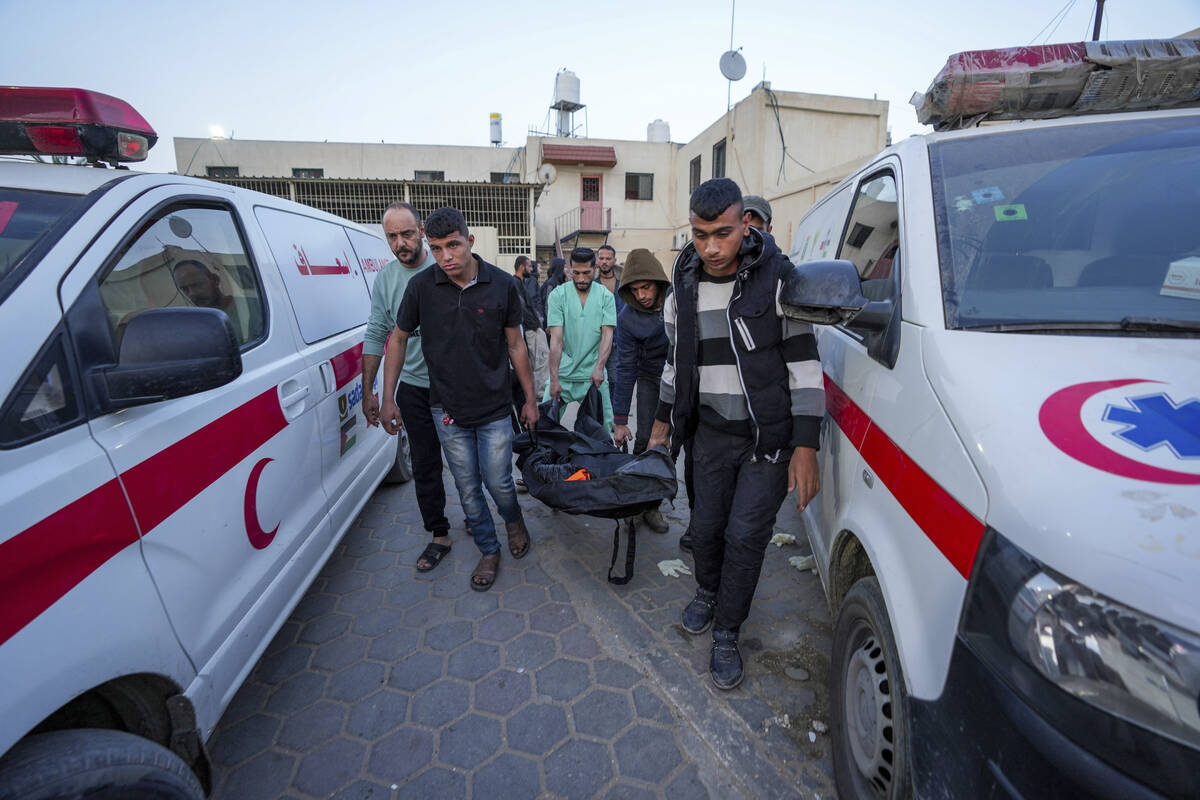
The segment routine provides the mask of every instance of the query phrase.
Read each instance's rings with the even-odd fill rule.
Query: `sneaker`
[[[679,543],[680,549],[688,552],[692,552],[692,536],[691,529],[690,526],[680,538]]]
[[[701,588],[697,588],[696,595],[685,607],[682,614],[682,626],[686,632],[694,635],[704,633],[712,623],[716,605],[716,593],[707,591]]]
[[[645,511],[642,515],[642,520],[654,533],[667,533],[669,526],[659,510],[655,509]]]
[[[723,690],[730,690],[738,686],[744,678],[743,664],[738,644],[738,633],[734,631],[714,629],[710,661],[710,675],[716,687]]]

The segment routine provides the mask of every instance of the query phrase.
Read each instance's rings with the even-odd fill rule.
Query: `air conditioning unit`
[[[677,250],[682,250],[687,245],[690,240],[690,234],[687,230],[675,232],[673,235],[672,249]]]

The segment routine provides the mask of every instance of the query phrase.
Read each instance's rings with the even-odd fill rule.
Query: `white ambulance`
[[[830,324],[818,333],[829,407],[821,439],[821,490],[804,517],[835,621],[830,708],[835,773],[842,798],[1200,797],[1200,109],[1200,40],[1074,44],[954,55],[926,94],[918,115],[938,130],[891,146],[837,186],[799,222],[789,256],[801,267],[783,299],[797,317]]]
[[[204,743],[236,690],[396,458],[396,442],[361,418],[361,347],[373,275],[393,257],[383,240],[346,220],[267,195],[179,176],[9,160],[0,166],[0,478],[0,798],[87,797],[199,798],[209,783]],[[0,88],[0,152],[76,157],[110,164],[143,159],[157,135],[135,110],[113,97],[72,89]]]

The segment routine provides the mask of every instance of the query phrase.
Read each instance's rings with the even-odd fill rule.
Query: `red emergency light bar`
[[[156,132],[137,111],[124,101],[102,93],[72,88],[26,87],[0,87],[0,153],[10,154],[83,156],[93,161],[127,162],[144,160],[157,140]]]
[[[1149,40],[1075,43],[960,52],[950,57],[924,95],[914,98],[919,121],[942,131],[969,126],[984,120],[1040,119],[1074,115],[1200,106],[1200,40],[1194,39]]]

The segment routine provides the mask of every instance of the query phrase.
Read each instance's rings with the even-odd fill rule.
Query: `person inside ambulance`
[[[172,276],[180,292],[195,306],[220,309],[228,316],[240,344],[256,338],[262,331],[263,320],[260,306],[255,303],[239,303],[234,296],[227,294],[222,290],[220,276],[206,264],[196,259],[187,258],[176,262],[172,268]]]

